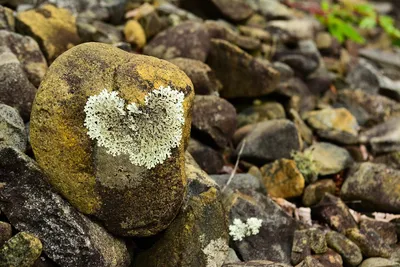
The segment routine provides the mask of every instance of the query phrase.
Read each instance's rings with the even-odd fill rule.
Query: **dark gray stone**
[[[194,139],[190,139],[189,144],[187,150],[193,157],[200,167],[209,174],[214,174],[218,173],[223,169],[224,161],[221,153],[208,146],[205,145],[198,141]]]
[[[0,145],[5,146],[10,146],[20,150],[23,152],[26,150],[28,137],[23,120],[20,116],[17,110],[9,106],[0,103]]]

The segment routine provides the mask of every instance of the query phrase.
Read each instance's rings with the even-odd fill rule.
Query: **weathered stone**
[[[223,159],[222,154],[210,147],[205,145],[198,141],[194,139],[190,139],[189,144],[187,150],[193,157],[199,165],[201,169],[205,171],[209,174],[215,174],[222,170],[224,163]]]
[[[27,77],[18,59],[8,48],[4,46],[0,46],[0,102],[10,106],[16,108],[19,112],[24,121],[28,121],[30,116],[31,111],[32,103],[35,97],[36,89],[30,82]]]
[[[326,192],[322,199],[316,206],[312,207],[312,215],[313,219],[318,219],[318,220],[327,224],[333,229],[339,232],[344,233],[348,229],[358,227],[348,208],[344,202],[340,199]]]
[[[261,42],[257,39],[250,37],[246,36],[242,36],[238,33],[234,31],[230,28],[226,26],[222,23],[217,21],[206,21],[204,25],[205,25],[208,31],[211,38],[222,39],[227,41],[238,46],[243,49],[250,50],[254,50],[260,48]]]
[[[289,19],[293,14],[292,10],[285,5],[276,0],[246,0],[246,1],[254,10],[259,12],[263,15],[270,19],[282,19],[286,18]]]
[[[228,189],[235,191],[238,190],[250,190],[257,191],[262,193],[266,193],[266,190],[260,179],[250,174],[238,173],[239,174],[235,174],[228,185],[227,184],[231,176],[230,174],[212,175],[211,176],[212,179],[218,184],[221,189],[224,189],[225,185],[227,190]]]
[[[0,103],[0,145],[5,146],[11,146],[22,151],[26,151],[27,141],[28,138],[24,123],[17,110],[9,106]]]
[[[360,55],[376,62],[378,62],[385,65],[390,65],[397,68],[400,68],[400,64],[399,63],[400,59],[400,55],[397,54],[399,53],[393,53],[374,49],[370,49],[366,48],[367,49],[360,49],[359,51]]]
[[[38,42],[48,61],[51,62],[62,53],[80,42],[75,23],[75,19],[69,11],[65,9],[55,7],[55,6],[47,4],[39,8],[18,13],[17,18],[17,28],[19,32],[32,36]]]
[[[269,32],[264,30],[261,28],[253,27],[249,26],[239,25],[239,30],[243,35],[251,37],[259,40],[263,42],[267,42],[272,40],[272,36]]]
[[[2,160],[0,164],[0,183],[5,184],[0,190],[1,208],[14,227],[21,231],[26,231],[35,235],[42,241],[44,252],[58,264],[67,267],[94,266],[98,267],[105,266],[125,267],[129,265],[130,259],[126,246],[123,242],[114,238],[101,227],[76,211],[71,205],[55,193],[47,183],[45,177],[35,162],[21,152],[9,147],[0,149],[0,156]]]
[[[316,31],[319,26],[319,25],[318,21],[311,19],[294,19],[290,20],[274,20],[269,22],[267,26],[277,28],[279,29],[287,32],[292,36],[293,36],[298,39],[313,39]]]
[[[13,10],[6,7],[0,6],[0,30],[16,31],[15,30],[15,20],[13,12]]]
[[[258,105],[254,105],[244,110],[238,114],[238,127],[241,127],[250,124],[261,122],[265,120],[282,119],[286,119],[285,111],[283,107],[280,103],[276,102],[268,102]]]
[[[212,95],[206,96],[200,96],[195,96],[192,114],[192,127],[193,135],[198,137],[198,139],[203,139],[212,145],[215,144],[219,147],[224,148],[230,141],[236,129],[237,122],[236,117],[236,111],[233,105],[226,100],[217,96]]]
[[[17,57],[21,64],[29,80],[34,86],[38,87],[43,77],[47,70],[47,63],[38,45],[34,39],[28,36],[24,36],[19,34],[7,31],[1,30],[0,33],[0,46],[4,46],[8,47],[13,54]]]
[[[176,65],[186,73],[193,83],[196,95],[217,95],[221,89],[222,85],[216,77],[214,71],[206,64],[200,61],[186,58],[176,58],[168,61]]]
[[[99,21],[93,21],[77,20],[77,28],[79,35],[83,42],[98,42],[112,44],[120,42],[123,40],[122,32],[114,26],[110,24]]]
[[[291,263],[295,265],[298,264],[306,258],[306,257],[311,255],[311,253],[320,254],[326,253],[328,249],[325,237],[325,233],[319,229],[315,228],[311,228],[306,230],[299,230],[295,231],[291,256]]]
[[[372,229],[378,233],[382,238],[386,244],[393,245],[397,243],[397,238],[396,225],[393,223],[389,222],[381,221],[365,218],[363,218],[360,223],[360,229],[363,230],[368,231],[368,229]]]
[[[359,267],[398,267],[400,263],[392,261],[388,259],[383,258],[373,257],[374,258],[369,258],[363,261]]]
[[[224,40],[218,39],[211,39],[211,50],[207,62],[211,68],[215,71],[217,78],[223,83],[223,90],[221,91],[221,95],[226,98],[249,97],[256,97],[264,95],[274,91],[279,81],[279,72],[265,62],[253,57],[242,50],[238,47]]]
[[[269,198],[259,193],[247,191],[242,193],[237,193],[230,196],[227,202],[227,208],[229,211],[230,222],[237,218],[244,220],[248,218],[255,217],[263,220],[260,232],[256,235],[246,237],[241,241],[233,241],[234,248],[241,256],[244,261],[259,260],[269,260],[277,262],[289,264],[294,233],[297,227],[297,223],[291,217]]]
[[[347,150],[338,146],[328,143],[322,142],[318,142],[313,145],[304,151],[309,153],[316,167],[318,174],[322,175],[326,175],[335,174],[351,166],[353,162],[353,160],[351,156]]]
[[[334,251],[330,249],[328,249],[328,250],[325,254],[321,254],[312,256],[310,256],[314,259],[322,266],[327,267],[342,267],[343,265],[343,261],[340,255]],[[316,265],[311,265],[308,267],[316,267]]]
[[[183,168],[184,146],[189,141],[191,109],[194,93],[190,79],[176,66],[168,62],[146,56],[130,54],[110,45],[95,43],[86,43],[71,49],[58,58],[51,66],[36,96],[31,119],[31,144],[38,163],[49,177],[49,182],[81,212],[92,215],[103,221],[108,230],[119,235],[134,235],[145,236],[152,235],[166,228],[177,214],[182,203],[186,184]],[[113,156],[89,138],[84,122],[85,118],[84,108],[89,96],[97,95],[105,88],[116,91],[129,103],[143,103],[146,93],[166,85],[184,93],[182,135],[180,145],[171,151],[170,157],[162,163],[150,169],[132,164],[127,155]]]
[[[377,94],[379,90],[380,86],[380,74],[376,68],[370,63],[366,59],[360,58],[356,64],[349,70],[346,78],[346,82],[354,89],[360,89],[368,93],[373,94]]]
[[[312,144],[313,142],[314,137],[312,131],[306,124],[303,120],[300,115],[296,110],[292,109],[290,109],[290,114],[292,118],[293,122],[296,126],[298,131],[301,136],[303,141],[304,141],[308,144]]]
[[[387,154],[380,155],[374,158],[372,162],[384,164],[390,168],[395,169],[400,169],[400,152],[398,151],[396,152],[394,152]]]
[[[130,43],[136,47],[136,48],[141,49],[145,46],[146,42],[146,35],[144,30],[140,23],[139,23],[135,20],[130,20],[125,24],[124,29],[124,33],[126,41]]]
[[[144,54],[164,59],[170,59],[178,57],[182,57],[194,59],[204,62],[206,59],[210,46],[210,40],[208,32],[205,26],[201,23],[188,21],[161,32],[154,37],[144,48]]]
[[[237,146],[236,153],[240,151],[244,141],[245,142],[241,158],[258,164],[264,164],[267,162],[282,158],[289,158],[292,151],[298,151],[300,146],[297,130],[294,124],[288,120],[271,120],[256,124],[251,132],[245,136],[244,140]]]
[[[308,53],[297,51],[281,51],[283,52],[278,52],[274,55],[274,59],[278,61],[286,64],[290,66],[296,73],[302,77],[304,77],[310,74],[316,70],[319,66],[319,59],[312,53]]]
[[[305,184],[305,181],[303,176],[297,168],[295,161],[287,159],[280,159],[272,163],[265,165],[260,169],[262,174],[262,181],[267,190],[269,195],[273,197],[284,198],[288,198],[301,196],[303,192]]]
[[[26,232],[21,232],[16,235],[7,241],[0,249],[0,267],[31,267],[36,260],[40,256],[42,249],[42,244],[38,238]]]
[[[350,266],[358,266],[361,262],[363,258],[362,255],[360,248],[354,243],[343,235],[334,231],[331,231],[326,234],[326,238],[328,246],[340,254],[345,263],[349,265]]]
[[[337,103],[343,106],[349,110],[357,119],[358,123],[361,125],[370,125],[374,124],[381,123],[391,116],[400,115],[400,103],[392,100],[386,97],[378,95],[372,95],[365,92],[361,90],[338,90],[338,96]]]
[[[214,5],[218,8],[223,15],[232,20],[236,21],[240,21],[244,20],[250,16],[253,12],[253,11],[248,4],[241,0],[211,0]]]
[[[391,254],[391,249],[389,245],[385,243],[385,242],[377,232],[372,229],[364,229],[352,228],[346,230],[346,236],[356,244],[360,248],[363,255],[368,258],[371,257],[378,257],[389,258]]]
[[[341,108],[335,109],[328,108],[322,110],[312,111],[306,114],[305,118],[307,122],[313,129],[317,131],[317,134],[324,138],[346,144],[352,144],[358,141],[357,137],[359,128],[357,121],[353,115],[345,108]]]
[[[0,247],[2,247],[6,242],[8,240],[12,237],[12,227],[9,223],[1,221],[0,222]]]
[[[232,248],[229,248],[228,250],[228,254],[224,261],[224,263],[225,265],[231,263],[237,263],[241,262],[236,253]]]
[[[400,171],[398,170],[387,168],[385,165],[366,162],[358,165],[351,169],[351,172],[345,181],[341,189],[341,198],[345,200],[361,200],[361,204],[368,206],[373,206],[376,210],[396,213],[400,212],[400,192],[398,188],[400,181]]]
[[[373,152],[375,153],[396,152],[400,150],[400,117],[394,117],[362,133],[360,137],[360,141],[366,143],[370,144]]]
[[[325,193],[327,193],[334,194],[336,190],[336,186],[333,180],[329,179],[323,179],[309,185],[305,188],[302,200],[303,205],[308,206],[306,207],[312,206],[318,203],[323,197]]]
[[[223,267],[290,267],[291,265],[269,261],[263,260],[257,260],[253,261],[241,262],[232,263],[228,263],[223,265]]]
[[[154,266],[177,267],[196,266],[200,267],[207,266],[222,266],[228,252],[228,227],[227,220],[218,190],[207,181],[211,179],[196,166],[187,161],[186,168],[186,173],[188,177],[188,190],[185,203],[180,212],[168,228],[149,249],[139,255],[136,261],[136,266]]]

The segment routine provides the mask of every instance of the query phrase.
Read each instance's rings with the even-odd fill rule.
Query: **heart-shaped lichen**
[[[89,137],[97,141],[97,145],[105,147],[108,153],[114,156],[122,154],[128,155],[130,160],[133,164],[151,169],[165,160],[170,157],[172,149],[180,145],[182,134],[182,126],[184,123],[184,112],[183,108],[184,94],[169,87],[161,87],[147,94],[143,106],[138,106],[134,103],[126,105],[125,100],[119,97],[117,91],[108,92],[105,88],[100,94],[89,97],[84,109],[86,116],[84,124],[88,131]]]

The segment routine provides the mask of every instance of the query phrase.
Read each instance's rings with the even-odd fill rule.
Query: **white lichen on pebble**
[[[229,248],[227,243],[224,239],[220,238],[219,238],[215,240],[211,240],[209,244],[202,250],[206,257],[207,264],[206,267],[221,267],[223,264],[226,258],[228,251]]]
[[[90,138],[97,141],[97,145],[105,147],[108,153],[114,156],[124,154],[128,155],[131,163],[150,169],[163,162],[171,156],[171,150],[179,146],[182,136],[182,127],[184,123],[184,112],[183,108],[184,94],[168,86],[166,87],[161,87],[147,94],[144,100],[144,105],[139,106],[134,103],[126,105],[125,100],[119,97],[116,91],[109,92],[105,89],[99,94],[94,96],[90,96],[85,106],[84,110],[86,114],[84,125],[88,130],[88,134]]]
[[[235,220],[234,218],[233,224],[229,226],[230,234],[234,241],[242,241],[243,239],[244,238],[248,236],[257,235],[262,225],[262,219],[259,219],[255,217],[252,217],[247,219],[246,223],[245,223],[240,219],[236,218]]]

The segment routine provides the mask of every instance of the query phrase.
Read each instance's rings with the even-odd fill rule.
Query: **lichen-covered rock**
[[[361,250],[362,254],[366,257],[378,257],[389,258],[391,254],[392,250],[389,244],[385,243],[385,242],[382,238],[375,230],[371,229],[364,229],[352,228],[346,230],[346,236],[356,244]]]
[[[394,223],[390,222],[375,220],[367,218],[363,218],[360,223],[360,229],[366,231],[368,231],[368,229],[372,229],[378,233],[382,238],[386,244],[393,245],[397,243],[397,237],[396,226]]]
[[[323,142],[319,142],[314,144],[305,150],[305,153],[310,153],[310,156],[314,162],[317,173],[321,175],[326,175],[335,174],[351,166],[353,162],[353,160],[349,152],[345,149],[335,145],[328,143]]]
[[[32,36],[38,42],[48,61],[51,62],[62,53],[80,42],[76,27],[75,18],[68,10],[62,8],[58,8],[52,5],[48,4],[35,9],[29,10],[18,13],[17,18],[17,27],[18,31],[24,34]]]
[[[236,111],[233,105],[226,100],[217,96],[195,96],[192,114],[192,130],[195,137],[197,134],[200,140],[203,136],[204,141],[216,146],[223,148],[229,143],[236,129],[237,122],[236,117]]]
[[[290,263],[291,251],[294,233],[297,227],[297,223],[276,204],[268,197],[256,192],[247,190],[243,190],[243,192],[239,192],[232,194],[227,198],[226,205],[229,215],[231,224],[237,218],[245,221],[249,218],[254,217],[263,220],[258,234],[246,237],[242,240],[233,241],[234,248],[239,254],[244,261],[261,260],[268,260],[288,264]]]
[[[17,57],[21,64],[29,80],[34,86],[38,87],[43,77],[47,70],[47,63],[36,41],[32,38],[28,36],[24,36],[19,34],[3,30],[0,30],[0,46],[5,46],[9,48],[13,54]]]
[[[26,150],[28,136],[27,138],[27,132],[26,132],[24,123],[17,110],[9,106],[0,103],[0,145],[7,146],[11,146],[16,148],[22,151]]]
[[[37,237],[26,232],[20,232],[5,243],[0,249],[0,267],[31,267],[40,255],[42,251],[42,244]]]
[[[146,45],[146,35],[144,30],[140,23],[135,20],[130,20],[125,24],[124,29],[124,33],[126,41],[130,43],[136,47],[136,48],[141,49]]]
[[[0,30],[2,30],[15,31],[15,20],[13,12],[13,10],[9,8],[2,6],[0,6]]]
[[[161,32],[154,37],[144,48],[144,54],[164,59],[170,59],[180,57],[195,59],[203,62],[206,60],[208,52],[210,48],[210,40],[208,32],[204,25],[201,23],[188,21]]]
[[[333,180],[329,179],[324,179],[316,181],[316,182],[309,185],[305,188],[304,193],[302,199],[302,203],[306,206],[311,206],[318,203],[323,197],[325,193],[327,193],[334,194],[336,190],[336,186]]]
[[[320,254],[326,253],[328,249],[325,236],[325,233],[321,230],[317,228],[311,228],[304,230],[299,230],[295,231],[291,255],[291,263],[295,265],[303,261],[306,257],[311,255],[311,253]]]
[[[334,196],[326,192],[321,201],[317,205],[312,208],[312,215],[313,219],[317,219],[322,222],[326,223],[333,229],[339,232],[344,233],[347,229],[356,228],[357,225],[349,210],[347,206],[341,199]]]
[[[135,266],[152,267],[150,266],[183,267],[189,266],[196,267],[221,267],[228,253],[228,223],[218,190],[209,177],[196,166],[188,157],[186,167],[186,172],[188,179],[188,191],[185,202],[180,212],[168,228],[149,249],[138,255]]]
[[[130,54],[106,44],[86,43],[71,49],[58,58],[51,66],[36,96],[31,121],[31,144],[39,164],[48,176],[51,184],[81,212],[92,215],[103,221],[107,229],[116,234],[142,236],[152,235],[166,228],[177,214],[182,203],[186,184],[184,169],[184,148],[189,139],[191,110],[194,94],[191,81],[179,68],[168,62],[150,57]],[[178,118],[182,125],[176,128],[178,132],[182,129],[181,135],[177,133],[176,139],[178,147],[172,149],[168,158],[158,165],[145,155],[141,158],[134,154],[113,156],[103,147],[99,146],[89,138],[88,129],[84,126],[85,116],[84,108],[90,96],[102,97],[98,94],[103,91],[106,96],[112,95],[103,89],[113,91],[114,100],[120,103],[126,101],[133,110],[138,109],[137,105],[144,106],[148,95],[155,96],[156,90],[163,86],[170,86],[163,91],[174,92],[185,99],[179,108],[183,116]],[[174,133],[160,131],[159,127],[167,127],[165,120],[173,117],[155,119],[149,110],[148,116],[153,119],[158,129],[157,136],[165,138],[175,138]],[[156,140],[151,141],[152,132],[149,128],[151,124],[147,123],[147,131],[144,135],[143,149],[157,148]],[[132,164],[131,156],[144,164],[157,165],[152,168]],[[143,123],[147,117],[135,118]]]
[[[326,234],[326,238],[328,246],[335,251],[340,254],[344,262],[350,266],[358,266],[361,262],[363,258],[362,255],[360,248],[354,243],[343,235],[339,233],[334,231],[331,231]]]
[[[187,150],[190,153],[201,168],[203,170],[209,174],[214,174],[218,173],[223,169],[224,161],[221,153],[208,146],[207,146],[200,142],[194,139],[190,139],[189,144]]]
[[[222,96],[227,98],[248,97],[256,97],[264,95],[274,91],[279,82],[279,72],[265,62],[253,57],[238,47],[224,40],[218,39],[211,39],[211,48],[209,56],[207,60],[208,65],[215,71],[217,77],[223,85]]]
[[[236,147],[236,153],[239,153],[240,149],[244,145],[242,153],[242,159],[259,164],[264,164],[270,161],[282,158],[289,158],[292,151],[297,151],[300,147],[300,141],[296,127],[290,120],[269,120],[271,121],[266,121],[255,124],[252,129],[244,138],[240,144]]]
[[[70,267],[79,267],[83,266],[94,267],[127,267],[130,262],[129,254],[123,241],[114,238],[103,228],[78,212],[66,201],[54,192],[46,181],[47,179],[33,160],[19,151],[9,147],[0,148],[0,183],[4,185],[0,190],[0,207],[11,223],[17,230],[29,232],[40,238],[43,244],[43,250],[47,256],[61,266]]]
[[[282,119],[286,119],[285,111],[283,107],[280,103],[276,102],[266,102],[266,103],[255,105],[245,109],[238,114],[238,128],[249,124],[261,122],[265,120]]]
[[[10,224],[6,222],[0,221],[0,247],[4,245],[6,241],[10,239],[12,236],[12,228],[11,224]]]
[[[206,64],[198,60],[191,59],[185,58],[173,58],[170,62],[176,65],[180,68],[186,73],[193,83],[196,95],[218,95],[218,93],[221,89],[222,85],[215,75],[214,71]]]
[[[322,110],[312,111],[306,114],[306,120],[309,125],[314,129],[315,129],[318,135],[324,138],[346,144],[355,144],[358,140],[358,134],[359,126],[355,118],[348,110],[344,108],[340,108],[336,109],[327,108]]]
[[[0,46],[0,102],[10,106],[16,108],[19,112],[24,121],[28,121],[30,116],[32,104],[37,90],[29,81],[23,68],[17,57],[12,52],[7,46]]]
[[[400,171],[395,169],[388,168],[383,164],[377,164],[366,162],[358,165],[351,169],[351,172],[345,181],[341,189],[341,198],[344,200],[361,200],[364,205],[369,206],[373,205],[377,209],[381,211],[392,212],[396,213],[400,212],[400,191],[398,188],[400,181]]]
[[[284,198],[288,198],[301,196],[303,192],[305,184],[305,181],[303,176],[297,168],[295,161],[287,159],[280,159],[272,163],[265,165],[260,169],[262,174],[262,181],[267,190],[269,195],[273,197]]]
[[[399,265],[399,263],[388,259],[376,257],[372,257],[374,258],[369,258],[363,261],[359,267],[398,267]]]
[[[103,43],[114,44],[122,41],[123,37],[122,33],[118,28],[113,25],[100,21],[94,20],[96,21],[88,21],[83,19],[77,20],[77,29],[79,36],[82,40],[82,42],[99,42]]]

